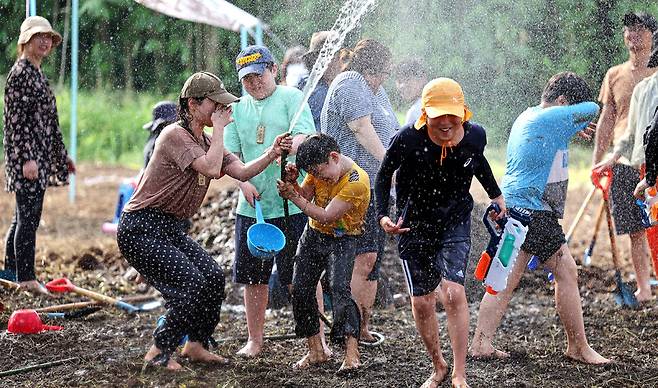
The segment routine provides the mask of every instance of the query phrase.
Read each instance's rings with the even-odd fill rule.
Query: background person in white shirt
[[[399,63],[395,69],[395,73],[396,87],[400,96],[405,104],[412,104],[406,114],[403,126],[412,125],[421,117],[421,95],[423,88],[429,80],[426,69],[419,60],[410,59]]]

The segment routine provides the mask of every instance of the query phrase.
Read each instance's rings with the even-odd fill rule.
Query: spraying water
[[[347,0],[340,10],[339,15],[333,26],[329,35],[321,49],[317,59],[310,73],[306,84],[303,90],[303,98],[300,105],[297,110],[290,123],[289,132],[291,132],[298,120],[311,93],[315,88],[328,66],[336,52],[341,48],[345,38],[348,33],[357,26],[362,16],[375,6],[375,0]]]

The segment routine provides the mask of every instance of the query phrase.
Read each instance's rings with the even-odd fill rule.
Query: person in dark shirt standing
[[[0,278],[18,282],[23,290],[36,294],[48,294],[47,289],[36,279],[35,266],[36,233],[40,224],[45,193],[48,187],[68,185],[69,174],[76,172],[75,162],[68,155],[60,128],[55,95],[41,66],[53,49],[63,41],[61,35],[53,29],[48,20],[39,16],[32,16],[25,19],[21,25],[17,48],[18,58],[9,72],[5,85],[3,121],[3,132],[5,183],[5,190],[15,194],[15,210],[5,238],[5,251],[4,270],[0,272]]]
[[[452,372],[452,384],[456,387],[467,386],[465,368],[468,340],[469,315],[464,283],[470,248],[470,214],[473,208],[473,199],[469,192],[473,175],[480,182],[493,202],[500,206],[499,218],[506,212],[505,202],[488,162],[483,154],[486,143],[485,128],[469,121],[472,114],[466,106],[461,86],[454,80],[447,78],[438,78],[429,82],[423,89],[421,115],[415,124],[403,127],[392,140],[377,176],[375,190],[378,219],[381,226],[387,233],[399,234],[398,246],[412,301],[412,309],[417,329],[432,360],[434,371],[422,387],[438,387],[449,371],[441,353],[435,308],[438,296],[447,312],[448,330],[454,357]],[[388,208],[392,175],[398,169],[396,187],[397,223],[389,217]]]

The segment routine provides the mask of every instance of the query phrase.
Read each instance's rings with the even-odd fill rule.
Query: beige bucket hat
[[[28,43],[34,34],[41,33],[49,33],[52,37],[53,47],[57,46],[62,42],[62,38],[60,34],[54,30],[48,20],[40,16],[31,16],[26,18],[21,25],[18,43],[22,45]]]

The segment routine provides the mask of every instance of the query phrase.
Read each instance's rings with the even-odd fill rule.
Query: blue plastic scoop
[[[286,241],[284,233],[276,226],[265,222],[262,214],[262,210],[259,201],[255,199],[254,201],[256,212],[257,223],[249,227],[247,234],[248,249],[253,256],[264,259],[271,258],[284,248]]]

